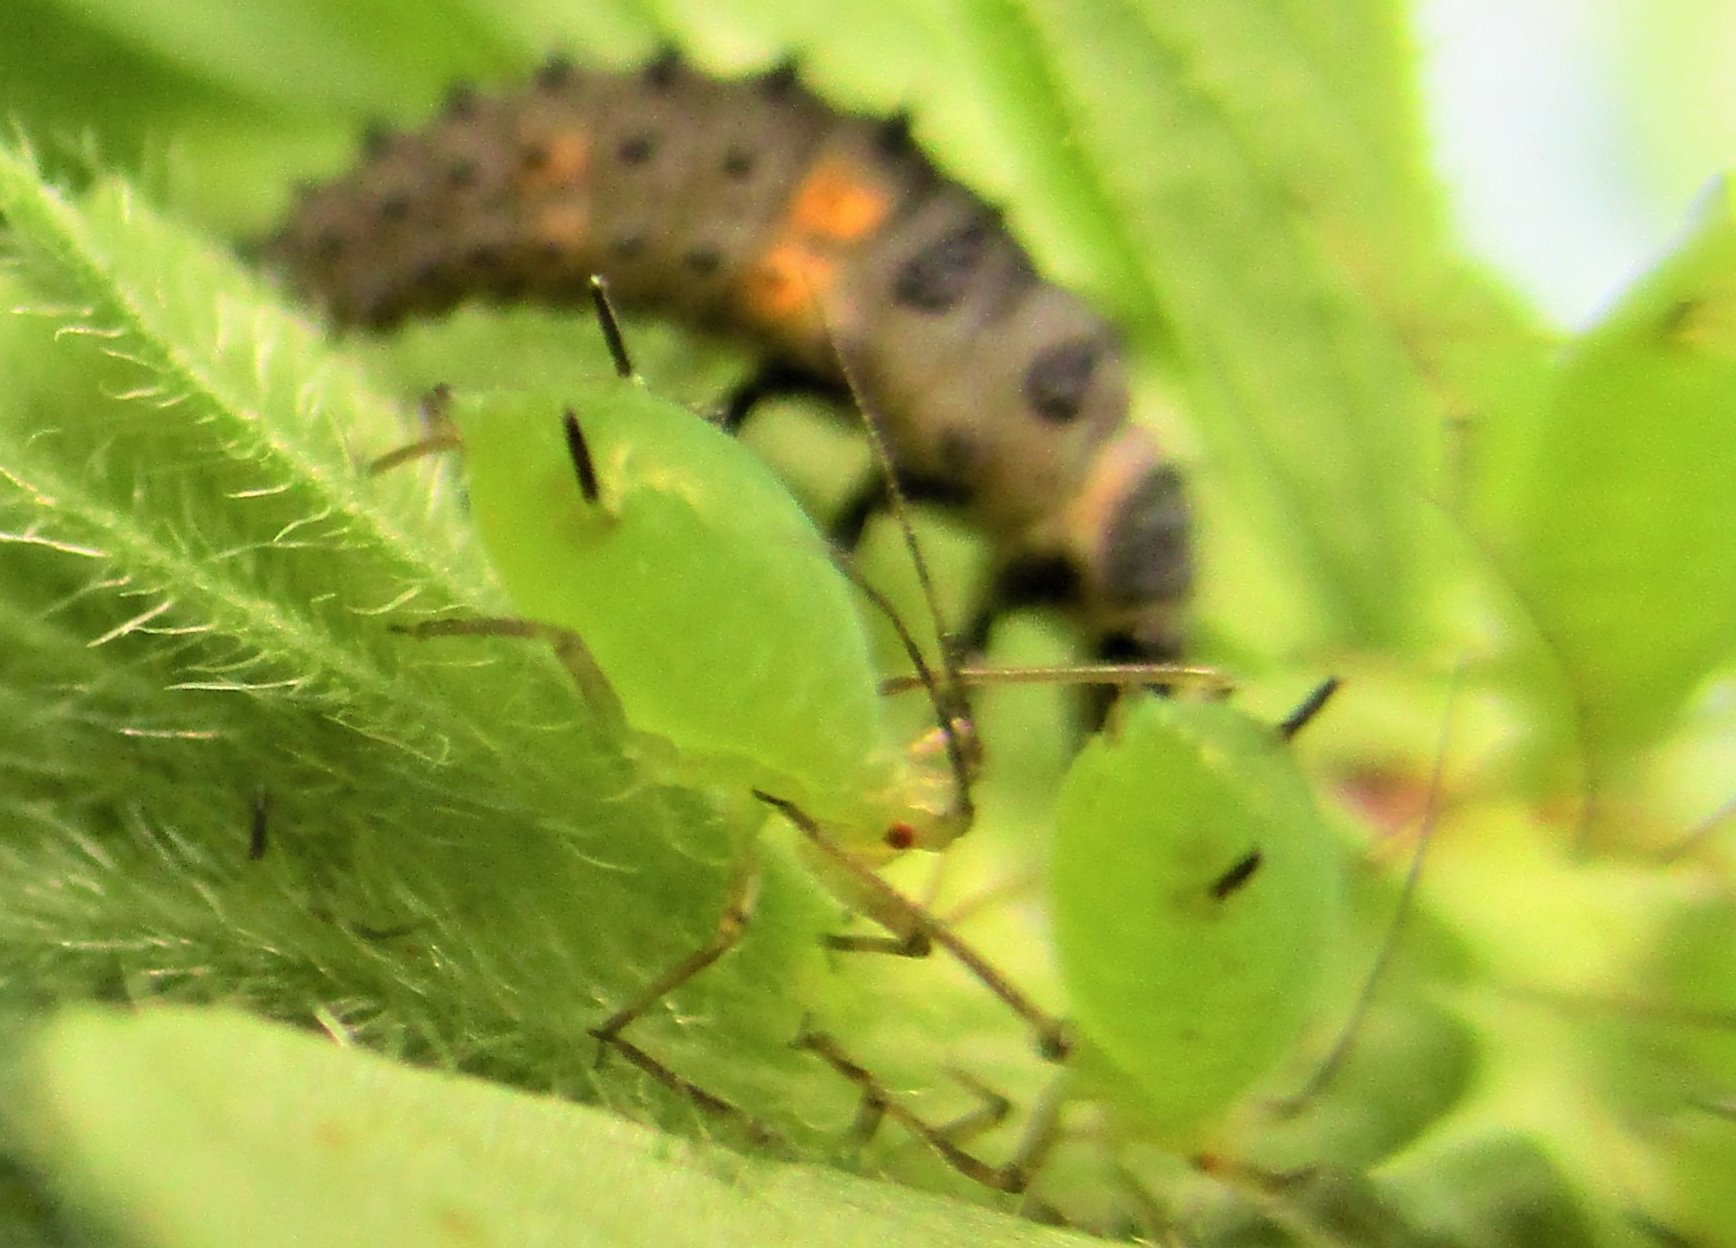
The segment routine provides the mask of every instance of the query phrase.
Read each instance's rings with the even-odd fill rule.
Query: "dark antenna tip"
[[[1276,732],[1283,741],[1290,741],[1317,716],[1341,685],[1340,678],[1333,676],[1324,681],[1317,687],[1282,721],[1276,727]]]
[[[616,314],[608,294],[606,280],[600,275],[593,275],[589,283],[594,309],[618,376],[624,379],[635,377],[635,370]]]
[[[593,459],[585,436],[574,411],[569,407],[563,412],[563,424],[569,454],[581,492],[587,502],[595,505],[600,499],[600,489]]]

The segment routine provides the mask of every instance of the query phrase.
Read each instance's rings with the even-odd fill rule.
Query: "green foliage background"
[[[32,1021],[72,1001],[233,1003],[423,1063],[592,1100],[705,1137],[731,1131],[616,1064],[596,1068],[583,1030],[706,932],[741,831],[708,795],[656,783],[585,724],[554,662],[530,647],[411,647],[384,627],[402,614],[504,607],[453,501],[424,474],[362,481],[355,464],[404,440],[403,401],[434,381],[505,385],[600,372],[598,353],[559,316],[471,313],[382,342],[331,342],[232,257],[285,209],[295,179],[341,170],[367,117],[417,122],[456,78],[514,82],[551,48],[626,67],[672,39],[709,71],[739,73],[797,54],[813,87],[844,108],[913,111],[916,134],[946,169],[999,203],[1049,275],[1084,292],[1127,329],[1145,418],[1191,463],[1202,509],[1202,649],[1252,680],[1249,706],[1274,713],[1324,669],[1349,674],[1353,693],[1307,746],[1324,785],[1364,799],[1344,820],[1368,916],[1340,993],[1348,998],[1404,861],[1367,810],[1414,806],[1451,706],[1450,797],[1403,963],[1350,1091],[1299,1127],[1233,1122],[1222,1138],[1275,1166],[1327,1159],[1380,1192],[1345,1202],[1392,1216],[1391,1242],[1646,1242],[1648,1225],[1730,1243],[1733,968],[1729,832],[1693,822],[1729,797],[1727,671],[1736,623],[1736,448],[1721,418],[1736,362],[1731,203],[1717,186],[1677,252],[1581,341],[1560,344],[1449,243],[1425,165],[1401,9],[1375,0],[1244,5],[956,0],[951,3],[622,5],[519,2],[13,0],[0,17],[0,101],[19,127],[0,157],[7,316],[0,344],[0,990],[26,1074],[54,1065]],[[641,1037],[676,1068],[779,1125],[801,1158],[832,1156],[853,1111],[844,1089],[786,1044],[813,1012],[942,1117],[960,1106],[943,1070],[961,1062],[1028,1100],[1042,1079],[1014,1027],[945,967],[830,966],[816,950],[836,908],[778,857],[754,937]],[[959,897],[1041,866],[1045,804],[1068,747],[1054,696],[987,698],[990,817],[951,870]],[[3,1213],[37,1243],[94,1223],[171,1244],[91,1179],[51,1095],[11,1097],[18,1168]],[[651,325],[634,342],[656,386],[700,400],[740,366],[730,352]],[[1059,1004],[1026,912],[1002,905],[967,930]],[[1304,1242],[1369,1242],[1333,1224],[1334,1193],[1310,1190],[1266,1213]],[[858,1167],[962,1191],[919,1147],[883,1137]],[[1099,1214],[1114,1185],[1091,1158],[1057,1172],[1056,1192]],[[1043,621],[1023,621],[999,641],[1005,656],[1054,653]],[[1241,1242],[1240,1205],[1187,1226],[1200,1242]],[[957,598],[969,592],[969,544],[936,531]],[[267,801],[272,852],[247,861],[252,806]],[[234,1079],[264,1097],[293,1075]]]

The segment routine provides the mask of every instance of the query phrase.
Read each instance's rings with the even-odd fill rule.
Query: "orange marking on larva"
[[[528,195],[577,184],[588,169],[590,152],[590,138],[584,131],[569,129],[546,135],[526,135],[523,140],[526,157],[518,182],[520,191]]]
[[[744,291],[744,303],[747,313],[762,322],[774,324],[794,319],[809,311],[829,289],[837,276],[838,263],[834,260],[818,254],[800,242],[778,242],[764,254],[748,275]]]
[[[588,234],[589,215],[582,206],[572,203],[557,203],[539,212],[535,217],[533,227],[534,235],[539,242],[559,248],[564,252],[572,253],[582,250]]]
[[[860,240],[878,228],[890,212],[890,199],[883,188],[857,175],[853,167],[841,161],[829,160],[815,166],[797,189],[791,201],[787,219],[793,228],[816,237],[848,242]]]

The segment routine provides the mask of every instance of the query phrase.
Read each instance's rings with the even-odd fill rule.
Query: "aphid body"
[[[1320,991],[1341,923],[1343,856],[1280,732],[1219,701],[1183,703],[1145,695],[1083,749],[1068,773],[1057,807],[1050,885],[1056,950],[1081,1043],[1076,1060],[1087,1080],[1128,1105],[1128,1120],[1172,1141],[1213,1117],[1284,1055],[1319,1006]]]
[[[341,324],[380,328],[475,297],[563,304],[583,299],[591,274],[603,273],[620,300],[759,342],[773,362],[762,389],[851,386],[881,425],[906,491],[959,506],[995,547],[998,569],[989,609],[1046,599],[1075,606],[1103,657],[1173,658],[1192,579],[1188,512],[1180,477],[1147,430],[1131,421],[1124,353],[1113,330],[1079,298],[1044,280],[990,206],[934,169],[897,122],[837,114],[781,70],[748,80],[713,80],[668,57],[635,74],[587,72],[553,61],[528,89],[493,97],[457,92],[441,117],[420,132],[374,137],[364,162],[348,176],[310,191],[265,250],[267,259]],[[840,527],[859,532],[881,483],[874,480]]]
[[[1320,707],[1336,682],[1328,682],[1282,725],[1270,726],[1223,702],[1172,699],[1141,691],[1124,700],[1071,765],[1058,799],[1050,842],[1049,909],[1068,1022],[1048,1029],[1067,1043],[1047,1052],[1065,1067],[1032,1107],[1021,1139],[1001,1165],[979,1159],[950,1128],[928,1121],[827,1034],[805,1036],[802,1044],[860,1087],[866,1101],[928,1142],[951,1166],[988,1187],[1013,1193],[1031,1189],[1067,1132],[1072,1107],[1094,1108],[1093,1144],[1116,1154],[1116,1166],[1133,1163],[1121,1150],[1129,1143],[1155,1144],[1170,1160],[1166,1173],[1211,1145],[1228,1112],[1290,1055],[1323,1006],[1325,979],[1342,947],[1344,853],[1337,836],[1318,809],[1286,739]]]
[[[719,430],[631,381],[614,380],[551,391],[453,397],[443,413],[460,438],[472,515],[500,580],[523,619],[565,630],[580,639],[608,687],[594,702],[618,696],[636,749],[665,773],[690,782],[768,792],[798,805],[853,849],[873,850],[895,829],[900,847],[942,845],[953,833],[951,780],[906,759],[883,714],[870,648],[848,582],[834,566],[821,534],[767,467]],[[589,499],[576,476],[562,409],[578,412],[598,496]]]

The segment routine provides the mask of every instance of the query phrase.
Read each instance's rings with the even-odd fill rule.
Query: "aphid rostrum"
[[[902,121],[839,114],[802,87],[787,68],[746,79],[715,80],[668,55],[635,73],[581,70],[560,59],[547,63],[526,88],[492,96],[457,90],[442,115],[417,133],[372,133],[362,163],[348,175],[308,191],[264,250],[264,259],[341,325],[379,329],[474,298],[559,304],[582,301],[591,274],[602,273],[620,300],[760,344],[769,362],[729,403],[729,424],[769,392],[811,389],[841,397],[846,378],[878,416],[906,494],[957,506],[995,550],[993,585],[965,635],[979,646],[1000,609],[1045,600],[1074,608],[1099,657],[1168,660],[1179,652],[1192,576],[1189,511],[1179,471],[1131,414],[1125,358],[1114,330],[1079,298],[1043,279],[992,207],[939,172],[911,142]],[[832,535],[848,546],[886,495],[877,470],[834,522]]]

